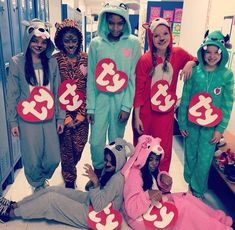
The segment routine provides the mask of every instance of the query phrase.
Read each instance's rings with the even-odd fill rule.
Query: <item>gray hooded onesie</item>
[[[58,121],[62,124],[65,116],[64,112],[59,109],[57,98],[57,92],[60,82],[60,77],[56,59],[50,57],[54,49],[54,45],[49,38],[49,34],[47,31],[49,25],[37,19],[34,19],[29,22],[23,22],[26,26],[24,37],[23,52],[13,57],[10,62],[9,76],[7,80],[7,105],[8,119],[11,128],[15,127],[19,127],[20,137],[21,151],[25,173],[27,179],[30,185],[34,187],[42,186],[47,178],[48,180],[53,174],[60,161],[60,154],[58,136],[56,129]],[[50,90],[54,97],[54,114],[52,119],[38,122],[35,123],[23,120],[17,112],[16,107],[20,101],[28,99],[31,91],[33,90],[34,86],[29,85],[25,76],[25,55],[31,40],[33,36],[40,37],[44,37],[50,40],[46,50],[46,55],[49,59],[48,63],[49,67],[49,84],[45,87]],[[36,76],[37,78],[39,73],[43,73],[41,63],[33,64]]]

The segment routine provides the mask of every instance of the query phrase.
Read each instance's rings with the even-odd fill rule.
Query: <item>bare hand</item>
[[[57,124],[57,133],[59,134],[63,133],[64,127],[64,125],[62,124]]]
[[[180,130],[181,134],[184,138],[188,136],[189,134],[187,130]]]
[[[118,120],[121,122],[126,122],[128,119],[130,115],[130,113],[122,110],[121,111],[118,116]]]
[[[144,129],[143,124],[140,118],[136,118],[135,116],[135,122],[134,126],[135,124],[135,128],[139,135],[142,135],[144,133]]]
[[[152,189],[148,190],[148,195],[149,193],[150,200],[155,201],[161,201],[162,199],[162,195],[161,191],[157,190],[153,190]]]
[[[87,177],[93,182],[94,186],[94,187],[98,187],[99,183],[99,180],[93,169],[91,165],[87,164],[85,164],[83,168],[85,169],[85,173],[81,175],[83,175]]]
[[[172,177],[166,174],[162,174],[160,179],[163,184],[167,186],[171,186],[172,184]]]
[[[215,144],[219,142],[222,137],[222,133],[218,132],[219,131],[214,131],[213,137],[210,141],[211,144]]]
[[[188,61],[185,65],[180,74],[180,80],[184,79],[183,80],[185,81],[190,78],[192,74],[192,69],[194,65],[195,67],[196,63],[193,61]]]
[[[17,125],[16,127],[11,128],[11,133],[13,137],[19,137],[20,135],[19,129]]]
[[[94,114],[87,114],[87,119],[89,124],[94,124],[95,120],[94,122]]]

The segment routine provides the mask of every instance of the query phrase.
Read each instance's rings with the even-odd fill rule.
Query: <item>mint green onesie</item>
[[[135,89],[135,70],[136,64],[141,54],[140,44],[136,36],[130,34],[131,30],[129,19],[128,10],[124,8],[122,3],[111,1],[113,2],[104,7],[99,16],[98,29],[98,37],[96,37],[91,41],[88,54],[88,69],[87,92],[87,114],[94,114],[94,124],[91,125],[90,143],[91,149],[91,154],[93,166],[97,169],[101,169],[103,166],[103,151],[106,141],[106,137],[108,136],[109,142],[112,142],[115,138],[124,136],[126,122],[122,123],[118,120],[118,116],[121,110],[128,112],[130,112],[133,105],[133,101]],[[98,62],[107,58],[112,59],[116,65],[117,70],[126,73],[128,80],[128,85],[120,92],[107,92],[101,91],[96,87],[95,78],[95,70]],[[123,17],[126,22],[123,29],[123,35],[121,36],[119,41],[111,42],[106,38],[109,32],[106,17],[106,12],[114,13]]]

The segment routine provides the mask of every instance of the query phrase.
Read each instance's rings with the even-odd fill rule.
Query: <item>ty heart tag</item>
[[[61,109],[69,111],[76,111],[83,103],[85,99],[85,94],[77,89],[77,85],[75,80],[70,79],[68,80],[63,81],[58,90],[59,104],[61,108]]]
[[[201,126],[210,127],[216,126],[221,120],[223,116],[221,109],[218,108],[213,105],[213,100],[210,94],[206,92],[202,92],[193,96],[190,101],[189,105],[188,114],[188,118],[191,122]]]
[[[167,202],[161,202],[163,201],[159,202],[155,205],[152,205],[147,212],[143,215],[143,219],[144,223],[148,228],[155,229],[164,229],[169,227],[169,228],[174,226],[178,218],[178,211],[175,205],[171,203]]]
[[[114,93],[121,92],[127,86],[128,82],[128,78],[126,73],[117,69],[115,62],[112,59],[106,58],[99,61],[96,66],[95,73],[96,86],[98,90],[110,93],[110,92]]]
[[[161,112],[167,112],[173,110],[175,105],[177,101],[177,97],[175,93],[169,92],[169,87],[170,87],[168,82],[164,80],[160,80],[156,82],[155,82],[151,89],[151,106],[154,111]]]
[[[117,230],[121,228],[122,222],[122,215],[117,210],[113,209],[112,204],[113,203],[109,203],[106,208],[99,212],[95,212],[91,204],[89,207],[88,220],[88,227],[94,230]]]
[[[53,95],[50,90],[49,90],[45,87],[34,87],[30,94],[28,99],[20,101],[17,106],[17,111],[19,116],[24,120],[30,122],[39,122],[43,121],[50,120],[53,118],[54,112],[54,99]]]

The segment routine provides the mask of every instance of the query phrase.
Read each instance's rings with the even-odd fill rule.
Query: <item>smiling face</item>
[[[123,31],[124,26],[125,22],[124,18],[121,17],[121,16],[114,14],[112,14],[107,17],[108,29],[109,29],[111,38],[115,39],[119,39],[120,37],[123,33],[122,31]]]
[[[114,155],[113,156],[112,158],[111,154],[107,153],[106,152],[104,160],[104,164],[105,172],[115,172],[116,168],[116,163]]]
[[[217,46],[209,45],[208,47],[207,45],[207,49],[204,52],[204,60],[207,68],[211,69],[215,69],[216,68],[218,64],[221,59],[221,52],[219,52],[219,48]]]
[[[157,155],[153,153],[151,153],[148,159],[149,163],[148,167],[150,171],[150,172],[154,172],[159,166],[161,158],[161,155]]]
[[[153,43],[156,48],[161,51],[165,51],[169,45],[170,43],[171,36],[170,35],[169,28],[167,26],[163,25],[158,25],[153,31]]]
[[[72,57],[76,55],[79,44],[77,43],[79,43],[78,38],[76,34],[72,32],[68,32],[63,35],[62,41],[64,48],[65,51],[68,56]]]
[[[31,49],[32,56],[40,57],[38,56],[47,49],[47,39],[42,39],[44,38],[40,37],[33,36],[31,40],[29,46],[30,51]]]

